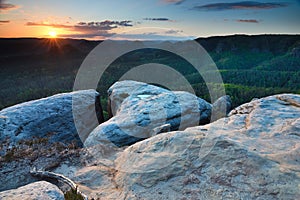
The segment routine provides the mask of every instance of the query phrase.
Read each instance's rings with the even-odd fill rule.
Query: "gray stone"
[[[126,80],[128,81],[122,81],[114,83],[108,90],[108,95],[110,103],[110,109],[112,113],[112,116],[115,116],[119,109],[123,101],[129,96],[133,95],[138,96],[141,98],[145,98],[149,96],[150,95],[157,95],[166,92],[168,92],[168,90],[145,83],[141,82]]]
[[[64,200],[64,195],[60,189],[56,186],[48,182],[44,181],[40,181],[38,182],[32,183],[18,188],[1,192],[0,193],[0,199],[5,200],[18,200],[22,199],[27,200],[25,199],[36,200]]]
[[[221,97],[214,102],[212,106],[212,117],[211,121],[214,121],[221,118],[226,117],[229,113],[232,107],[232,104],[230,96],[226,95]]]
[[[229,117],[220,119],[210,124],[188,128],[186,130],[162,133],[129,146],[124,150],[120,148],[111,159],[112,163],[108,166],[101,164],[101,158],[98,158],[97,173],[103,182],[92,184],[86,180],[80,186],[84,187],[86,182],[90,183],[86,189],[90,197],[108,199],[247,199],[264,199],[268,200],[279,199],[297,199],[300,195],[300,161],[299,157],[300,147],[300,95],[282,94],[259,99],[243,105],[232,111]],[[89,168],[81,168],[85,175],[89,175]]]
[[[83,91],[79,91],[68,93],[59,94],[49,97],[37,100],[30,101],[6,108],[0,111],[0,142],[9,139],[11,143],[15,143],[21,140],[30,140],[34,137],[45,137],[49,138],[49,142],[60,142],[69,143],[74,140],[79,143],[81,143],[76,130],[79,130],[83,140],[84,140],[89,132],[99,124],[96,116],[95,103],[99,97],[99,94],[94,90],[87,90]],[[76,128],[74,122],[73,114],[76,114],[77,129]],[[72,103],[74,108],[72,111]]]
[[[150,134],[151,136],[151,137],[156,135],[159,134],[167,132],[170,132],[171,130],[171,124],[166,124],[162,125],[153,129]]]
[[[115,83],[109,90],[112,110],[114,117],[104,123],[101,124],[91,132],[84,144],[86,146],[92,146],[99,143],[105,144],[110,143],[120,146],[130,145],[138,141],[142,140],[151,136],[151,132],[154,128],[159,127],[165,124],[170,124],[170,130],[183,130],[186,128],[209,122],[211,114],[211,104],[187,92],[182,92],[178,91],[172,92],[159,87],[138,82],[132,81],[124,81]]]

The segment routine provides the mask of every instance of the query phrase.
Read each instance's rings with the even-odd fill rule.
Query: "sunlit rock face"
[[[196,126],[200,124],[208,123],[210,119],[211,113],[212,105],[204,100],[193,95],[187,92],[177,91],[170,91],[156,86],[134,81],[122,81],[116,83],[108,90],[111,108],[113,116],[110,120],[100,125],[92,131],[85,142],[85,146],[91,146],[100,143],[112,143],[118,146],[130,145],[138,141],[142,140],[151,136],[154,129],[165,124],[170,124],[170,130],[183,130],[188,127]]]
[[[106,199],[120,198],[125,199],[261,199],[297,199],[300,195],[299,189],[300,181],[300,162],[299,158],[300,146],[300,95],[282,94],[255,100],[232,110],[229,117],[220,119],[210,124],[188,128],[183,131],[178,131],[163,133],[131,145],[124,150],[120,148],[114,155],[103,155],[97,158],[97,177],[101,177],[102,183],[91,178],[87,191],[91,197],[102,197]],[[84,186],[88,176],[95,173],[95,167],[90,166],[80,170],[80,176],[74,178]],[[94,152],[98,151],[102,152],[103,147],[89,147]]]
[[[149,93],[139,93],[131,87],[130,92],[117,104],[114,117],[108,121],[98,126],[87,138],[91,145],[81,149],[78,155],[79,162],[75,162],[75,158],[67,161],[62,158],[51,170],[56,173],[62,174],[73,180],[81,191],[93,199],[168,199],[264,199],[268,200],[279,199],[298,199],[300,191],[300,95],[292,94],[281,94],[253,100],[234,109],[225,117],[208,124],[198,126],[191,123],[197,115],[201,119],[201,113],[198,109],[207,106],[207,111],[212,111],[212,105],[186,92],[173,92],[160,88],[153,88],[161,91],[155,94]],[[146,131],[151,137],[138,141],[134,141],[132,145],[120,147],[109,140],[102,139],[96,131],[104,124],[107,130],[114,130],[117,126],[107,126],[112,122],[127,126],[122,131],[127,130],[139,134],[138,125],[143,128],[155,124]],[[182,131],[172,131],[177,118],[177,104],[181,104],[181,121],[187,126],[183,126]],[[0,193],[0,198],[9,195],[9,199],[18,199],[20,192],[8,190]],[[35,188],[40,188],[38,194],[42,193],[44,186],[37,182],[29,195],[37,194]],[[214,105],[216,109],[228,103],[227,97],[223,97],[219,102]],[[3,174],[8,173],[10,169],[2,168]],[[139,82],[145,90],[148,85]],[[175,117],[168,121],[168,114]],[[112,138],[119,135],[112,131]],[[54,194],[47,191],[47,195]],[[134,119],[143,119],[138,122]],[[112,96],[115,89],[110,92]],[[94,145],[90,137],[95,141]],[[32,184],[25,186],[30,188]],[[130,118],[131,113],[134,117]]]
[[[81,137],[85,139],[88,134],[99,124],[96,114],[100,120],[102,110],[99,112],[95,111],[97,107],[101,110],[101,106],[97,105],[99,96],[98,92],[94,90],[84,90],[68,93],[59,94],[49,97],[18,104],[14,106],[6,108],[0,111],[0,141],[9,140],[10,143],[16,143],[21,140],[31,140],[35,137],[46,138],[51,142],[57,142],[70,143],[74,141],[81,144],[81,142],[77,131],[81,131]],[[81,118],[77,120],[77,128],[75,125],[73,115],[81,116]]]
[[[116,166],[119,172],[117,178],[118,183],[134,196],[151,199],[155,194],[157,198],[162,195],[169,198],[220,199],[224,198],[233,199],[253,199],[257,198],[266,199],[292,199],[299,196],[300,175],[299,177],[300,165],[299,155],[300,147],[300,95],[278,95],[257,100],[241,106],[231,112],[231,116],[204,126],[189,128],[182,132],[174,132],[160,135],[138,143],[126,149],[119,157],[116,162]]]

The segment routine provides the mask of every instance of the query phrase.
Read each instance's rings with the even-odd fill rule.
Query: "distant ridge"
[[[238,34],[233,35],[220,36],[200,37],[194,40],[198,42],[208,51],[223,51],[227,50],[234,51],[243,48],[250,48],[255,49],[259,51],[269,51],[276,54],[279,54],[287,51],[296,44],[298,40],[300,43],[300,34],[262,34],[254,35]],[[20,38],[0,38],[0,43],[1,47],[6,47],[0,49],[0,56],[11,56],[17,54],[24,54],[24,52],[30,52],[35,54],[34,51],[38,51],[35,53],[46,53],[47,49],[51,43],[55,44],[55,43],[59,44],[61,48],[65,46],[74,48],[79,50],[84,53],[88,52],[94,48],[98,44],[104,40],[89,40],[83,39],[61,38],[51,39],[53,38],[43,38],[23,37]]]

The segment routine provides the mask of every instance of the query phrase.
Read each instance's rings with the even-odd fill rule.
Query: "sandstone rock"
[[[95,111],[95,103],[100,102],[96,100],[100,95],[94,90],[87,90],[83,91],[79,91],[68,93],[59,94],[49,97],[37,100],[30,101],[6,108],[0,111],[0,141],[3,141],[8,138],[10,142],[15,143],[21,140],[29,140],[35,137],[48,137],[50,142],[60,142],[69,143],[74,140],[81,144],[76,130],[80,131],[80,135],[84,141],[89,132],[99,124],[95,113],[98,113],[98,118],[101,122],[101,109],[98,104],[98,112]],[[77,123],[77,129],[76,128],[74,123],[73,114]],[[73,104],[73,111],[72,108],[72,102]]]
[[[232,105],[231,99],[230,96],[226,95],[226,96],[221,97],[214,102],[212,106],[212,117],[211,121],[214,121],[221,118],[226,117],[229,113],[231,109]]]
[[[300,195],[300,156],[300,95],[282,94],[259,99],[243,105],[231,112],[230,117],[224,118],[207,125],[189,128],[183,131],[177,131],[160,134],[137,143],[117,153],[113,160],[114,164],[105,169],[97,170],[98,176],[102,178],[105,184],[90,185],[86,188],[94,188],[90,193],[90,197],[109,199],[243,199],[297,199]],[[89,169],[80,169],[85,170],[84,174],[88,174]],[[83,181],[81,188],[85,187]]]
[[[206,123],[210,120],[211,112],[211,104],[189,93],[176,91],[174,92],[163,89],[155,86],[133,81],[122,81],[115,84],[109,89],[112,108],[112,110],[115,116],[99,126],[92,131],[84,144],[86,146],[92,146],[99,143],[107,144],[108,143],[112,143],[118,146],[123,146],[132,144],[138,141],[142,140],[151,136],[151,131],[155,128],[166,124],[170,124],[170,130],[183,130],[188,127]]]
[[[74,145],[70,145],[59,143],[52,144],[43,139],[42,140],[36,139],[38,140],[32,140],[19,143],[12,150],[7,150],[5,154],[0,154],[0,178],[1,182],[6,184],[0,184],[0,191],[8,190],[16,188],[37,181],[37,178],[30,175],[30,171],[34,167],[40,170],[50,171],[60,166],[62,162],[69,162],[77,165],[80,163],[79,156],[81,149]],[[0,146],[1,152],[4,151],[3,146]],[[68,174],[63,174],[66,175],[68,178]],[[41,141],[43,142],[36,142]]]
[[[141,97],[147,97],[147,95],[157,95],[166,92],[168,92],[168,90],[145,83],[141,82],[126,80],[128,81],[123,81],[117,82],[111,86],[108,90],[108,95],[110,103],[110,109],[112,113],[112,116],[115,116],[122,103],[128,96],[133,95],[138,95]]]
[[[181,121],[187,123],[195,118],[197,111],[194,106],[202,101],[188,93],[167,91],[153,95],[134,93],[123,99],[116,110],[116,115],[102,126],[114,137],[119,136],[115,130],[120,124],[124,125],[125,129],[118,129],[120,132],[124,130],[134,132],[136,127],[149,128],[147,134],[156,135],[127,147],[118,148],[110,142],[106,144],[104,136],[93,135],[94,139],[101,143],[94,146],[90,146],[82,150],[80,165],[66,162],[55,169],[55,173],[61,173],[69,177],[79,185],[79,189],[89,196],[89,198],[100,199],[183,199],[262,199],[266,200],[281,199],[297,199],[300,195],[300,95],[288,94],[276,95],[252,101],[232,110],[227,117],[218,120],[210,124],[188,128],[183,131],[177,131],[162,133],[170,127],[172,131],[178,121],[168,120],[168,116],[174,116],[173,120],[178,118],[177,104],[180,104]],[[9,199],[19,199],[18,193],[14,193]],[[211,109],[211,105],[205,101],[204,105]],[[4,198],[2,195],[9,191],[0,192],[0,197]],[[173,102],[168,104],[162,104],[158,102]],[[132,125],[131,120],[140,126]],[[143,119],[138,122],[134,119]],[[86,141],[92,142],[89,137]],[[129,141],[127,137],[124,141]]]
[[[165,124],[163,125],[162,125],[153,129],[150,133],[151,137],[156,135],[159,134],[167,132],[170,132],[171,130],[171,124]]]
[[[39,200],[64,200],[64,195],[60,189],[56,186],[48,182],[44,181],[40,181],[38,182],[32,183],[19,188],[0,192],[0,199],[5,200],[18,200],[22,199]]]

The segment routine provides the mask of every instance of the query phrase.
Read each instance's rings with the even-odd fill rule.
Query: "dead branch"
[[[78,190],[78,188],[77,184],[72,181],[72,180],[68,178],[63,175],[47,171],[37,170],[35,169],[37,168],[32,168],[34,169],[30,170],[30,174],[33,176],[42,178],[48,178],[63,182],[64,183],[68,185],[71,189],[75,190],[75,191],[83,196],[85,200],[88,200],[88,197],[84,194]]]

